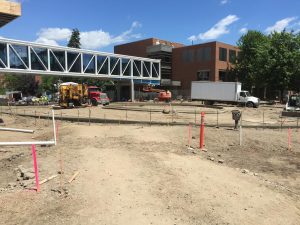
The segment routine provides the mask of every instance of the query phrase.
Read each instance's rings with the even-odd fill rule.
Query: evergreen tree
[[[80,38],[80,33],[78,29],[76,28],[74,29],[73,29],[69,42],[67,46],[73,48],[79,48],[81,47]]]

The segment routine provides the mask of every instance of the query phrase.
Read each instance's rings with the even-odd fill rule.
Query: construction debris
[[[57,175],[53,175],[48,178],[45,179],[39,182],[40,185],[45,183],[57,177],[59,175],[55,174]]]
[[[70,178],[68,182],[70,183],[78,176],[80,172],[78,171],[77,170],[71,178]]]
[[[18,173],[17,174],[18,179],[16,180],[29,180],[34,178],[35,176],[33,169],[27,169],[25,168],[21,165],[19,166],[14,170]]]
[[[0,131],[10,131],[15,132],[30,133],[34,133],[34,131],[32,130],[19,129],[13,128],[0,128]]]

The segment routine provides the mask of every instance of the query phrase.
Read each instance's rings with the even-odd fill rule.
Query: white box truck
[[[259,99],[250,95],[248,91],[244,91],[241,89],[242,85],[238,82],[220,82],[198,81],[192,81],[191,88],[191,100],[199,100],[204,101],[209,104],[213,104],[215,102],[220,102],[238,104],[246,105],[248,107],[258,107],[260,103]]]

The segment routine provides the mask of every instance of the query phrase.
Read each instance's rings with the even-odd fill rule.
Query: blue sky
[[[77,28],[82,32],[81,36],[83,48],[112,52],[114,45],[151,37],[155,37],[185,44],[199,43],[217,40],[231,44],[235,44],[241,35],[249,29],[255,29],[267,33],[277,30],[287,29],[300,30],[300,0],[294,0],[184,0],[155,0],[147,1],[137,0],[115,1],[103,0],[68,1],[64,0],[22,0],[22,16],[6,26],[0,29],[0,36],[7,38],[40,42],[55,45],[65,45],[72,28]]]

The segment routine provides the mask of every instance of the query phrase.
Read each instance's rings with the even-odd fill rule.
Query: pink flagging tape
[[[56,140],[58,140],[59,134],[59,124],[60,123],[56,122]]]
[[[288,150],[292,151],[291,137],[291,128],[289,128],[288,131]]]
[[[38,169],[36,155],[36,150],[35,145],[32,145],[32,154],[34,165],[34,169],[36,184],[36,191],[38,192],[40,191],[39,178],[38,173]]]

